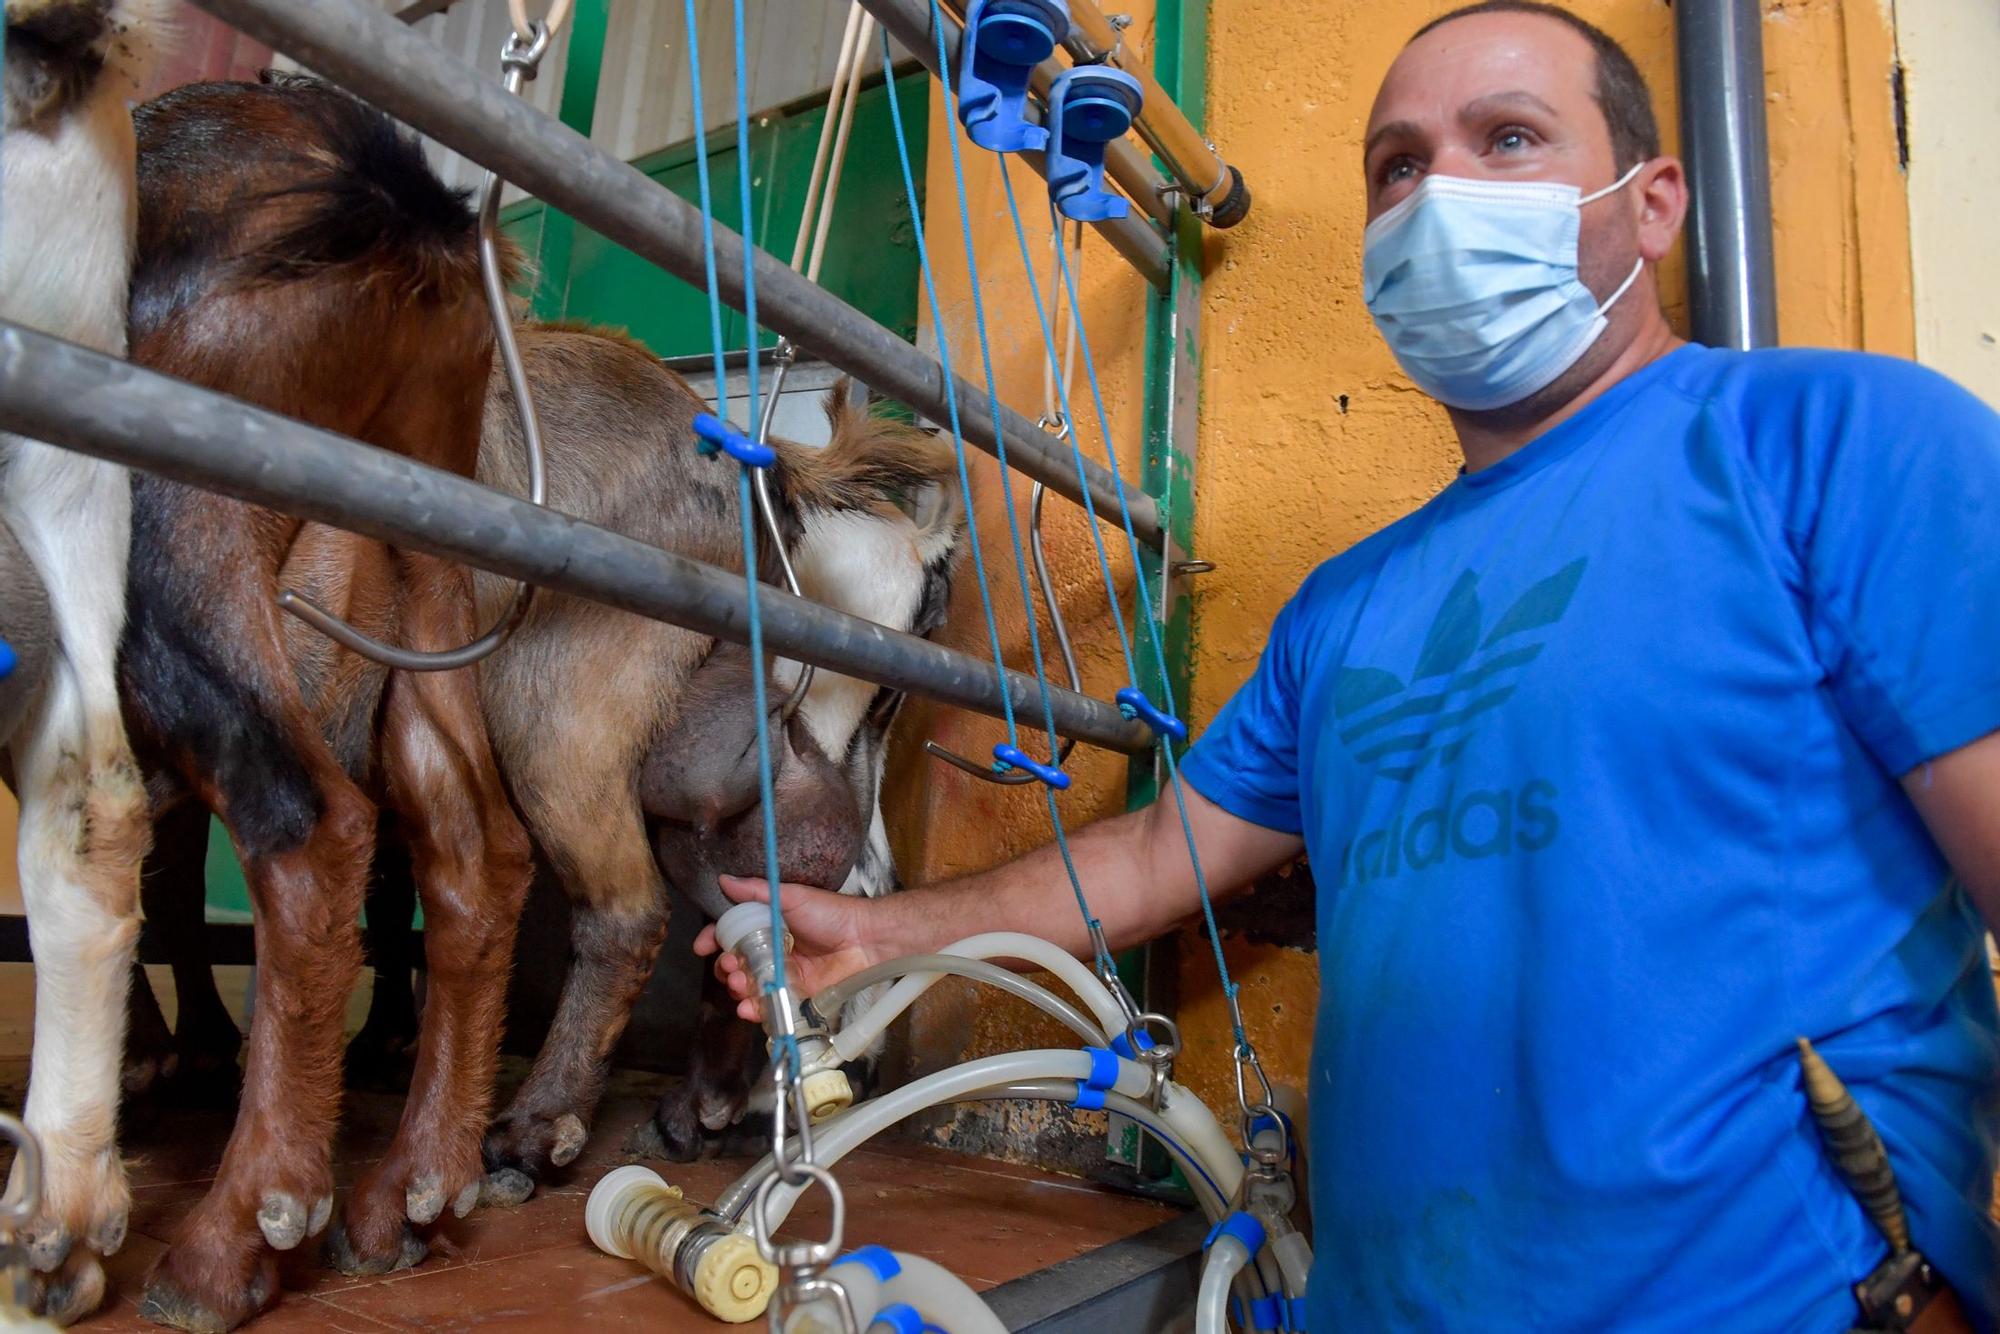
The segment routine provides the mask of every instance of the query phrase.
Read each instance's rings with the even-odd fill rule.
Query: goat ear
[[[955,545],[958,540],[957,530],[963,524],[963,507],[955,479],[936,479],[920,486],[908,494],[908,507],[911,519],[919,531],[928,558],[934,558],[938,544]]]

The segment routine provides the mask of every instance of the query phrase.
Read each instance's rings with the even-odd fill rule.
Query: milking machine
[[[1245,1120],[1251,1152],[1239,1155],[1206,1105],[1170,1076],[1179,1034],[1161,1016],[1141,1014],[1117,988],[1047,941],[1017,933],[991,933],[966,939],[933,954],[886,962],[825,990],[798,1009],[799,1097],[810,1123],[815,1165],[826,1171],[876,1135],[921,1112],[954,1103],[999,1099],[1048,1101],[1120,1113],[1167,1149],[1213,1225],[1204,1272],[1201,1330],[1225,1330],[1231,1295],[1250,1329],[1291,1329],[1310,1262],[1310,1246],[1293,1221],[1302,1192],[1294,1176],[1297,1099],[1278,1092]],[[640,1259],[719,1318],[745,1322],[764,1312],[776,1288],[776,1270],[759,1259],[751,1238],[774,1234],[815,1179],[786,1180],[785,1163],[803,1152],[797,1136],[742,1175],[706,1209],[693,1205],[646,1168],[621,1167],[597,1183],[586,1210],[591,1239],[608,1253]],[[1023,998],[1076,1032],[1082,1047],[1014,1052],[968,1061],[855,1105],[839,1067],[946,975],[967,978]],[[909,1304],[933,1326],[952,1334],[998,1327],[975,1296],[926,1261],[872,1248],[826,1266],[822,1279],[844,1290],[858,1330],[868,1330],[885,1308]],[[719,944],[741,958],[760,996],[774,1056],[781,1046],[783,1002],[775,1002],[774,940],[766,906],[743,903],[724,915],[717,927]],[[849,1328],[829,1320],[824,1303],[806,1300],[772,1327],[793,1331]],[[1016,960],[1047,972],[1072,993],[1073,1000],[989,962]],[[839,1023],[844,1002],[868,986],[895,982],[871,1007]]]
[[[1197,1313],[1199,1331],[1301,1329],[1310,1246],[1299,1226],[1302,1100],[1272,1086],[1244,1029],[1188,819],[1172,745],[1187,740],[1167,685],[1163,708],[1146,696],[1088,488],[1082,494],[1129,678],[1116,697],[1122,713],[1151,727],[1184,831],[1232,1024],[1240,1154],[1206,1105],[1172,1077],[1181,1037],[1171,1019],[1142,1011],[1126,989],[1072,863],[1064,859],[1093,950],[1089,967],[1043,939],[1016,933],[977,934],[939,951],[878,964],[801,1001],[789,985],[778,881],[756,568],[754,476],[771,462],[770,450],[727,423],[721,409],[698,423],[705,453],[738,463],[770,903],[737,905],[717,921],[718,944],[741,959],[758,995],[773,1079],[773,1150],[703,1208],[645,1168],[622,1167],[598,1182],[587,1203],[587,1231],[601,1250],[646,1264],[716,1316],[737,1323],[765,1315],[774,1332],[986,1334],[1003,1326],[972,1289],[932,1261],[871,1246],[843,1254],[844,1202],[832,1167],[872,1137],[930,1108],[991,1099],[1045,1101],[1119,1114],[1164,1146],[1210,1222]],[[1029,73],[1071,35],[1065,0],[976,0],[968,7],[960,68],[945,83],[946,102],[974,143],[1002,155],[1001,177],[1048,358],[1043,425],[1067,444],[1081,479],[1085,469],[1068,394],[1075,350],[1081,351],[1134,566],[1139,607],[1152,602],[1078,306],[1075,271],[1060,237],[1064,222],[1124,217],[1130,203],[1103,187],[1105,147],[1131,128],[1143,105],[1143,83],[1106,62],[1078,64],[1050,85],[1045,127],[1028,118]],[[1011,1052],[967,1061],[858,1104],[841,1068],[945,976],[964,978],[1024,1000],[1065,1025],[1079,1047]],[[1050,760],[1029,754],[1010,699],[1003,697],[1007,739],[994,747],[991,768],[946,753],[941,757],[993,783],[1042,783],[1056,841],[1066,837],[1054,794],[1069,787],[1034,616],[1027,624]],[[1004,158],[1021,150],[1046,151],[1058,301],[1067,292],[1069,355],[1060,358]],[[961,487],[969,488],[947,324],[939,306],[902,118],[894,96],[888,103],[944,380]],[[691,90],[718,388],[725,383],[695,5],[687,0]],[[948,136],[990,413],[999,412],[958,137]],[[802,1197],[816,1186],[830,1199],[828,1235],[817,1241],[779,1240],[778,1233]],[[751,217],[742,2],[735,3],[740,207]],[[968,512],[969,546],[996,667],[1005,670],[975,514]],[[1023,606],[1033,607],[1003,442],[995,447]],[[938,70],[950,69],[942,12],[930,1]],[[1012,960],[1049,974],[1068,996],[997,964]],[[743,308],[756,339],[755,282],[746,252]],[[758,423],[757,361],[748,363],[749,419]],[[865,1010],[842,1017],[856,996],[890,983]],[[1156,661],[1164,661],[1157,624],[1143,616]],[[893,64],[885,33],[882,66]]]

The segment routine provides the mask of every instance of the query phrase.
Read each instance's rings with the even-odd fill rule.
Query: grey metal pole
[[[698,288],[706,283],[700,211],[563,124],[529,106],[390,15],[358,0],[195,0],[199,7],[334,81]],[[945,374],[937,362],[760,249],[754,257],[760,321],[829,363],[937,421],[948,420]],[[1068,449],[1021,414],[1003,406],[998,417],[1011,465],[1079,504],[1083,495]],[[967,440],[991,452],[998,435],[983,392],[954,376],[962,426]],[[742,242],[735,232],[716,224],[717,278],[722,298],[740,310],[743,297]],[[1121,508],[1109,470],[1087,460],[1085,480],[1100,517],[1116,523]],[[1140,540],[1158,550],[1165,540],[1153,499],[1133,489],[1130,513]]]
[[[748,638],[746,586],[741,576],[669,553],[461,478],[31,330],[0,320],[0,428],[469,565],[745,644]],[[990,715],[1001,714],[1003,683],[990,663],[763,586],[760,599],[766,646],[781,655]],[[1111,705],[1067,690],[1051,690],[1056,723],[1065,735],[1117,750],[1140,753],[1151,745],[1151,733]],[[1008,670],[1003,684],[1017,713],[1039,717],[1039,690],[1033,676]]]
[[[1682,145],[1691,185],[1691,205],[1687,231],[1692,335],[1698,343],[1744,349],[1775,345],[1777,338],[1765,89],[1759,0],[1676,0],[1675,11]]]

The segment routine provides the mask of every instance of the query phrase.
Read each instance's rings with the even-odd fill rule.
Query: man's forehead
[[[1370,133],[1389,122],[1449,120],[1461,114],[1470,102],[1525,96],[1535,98],[1559,116],[1595,114],[1596,53],[1581,33],[1557,19],[1530,13],[1493,12],[1453,20],[1410,42],[1392,65],[1377,96],[1369,123]]]

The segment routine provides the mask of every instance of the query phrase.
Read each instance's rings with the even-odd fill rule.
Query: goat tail
[[[786,501],[795,509],[843,510],[874,509],[912,499],[944,483],[953,471],[952,455],[930,434],[910,424],[872,414],[850,402],[849,382],[843,378],[828,395],[826,410],[831,428],[829,444],[819,449],[774,441],[767,442],[779,453],[777,476]]]
[[[264,279],[287,280],[334,268],[359,268],[373,281],[388,282],[406,296],[452,304],[474,295],[478,288],[478,220],[468,191],[448,187],[428,165],[418,141],[378,110],[312,77],[265,71],[263,83],[296,96],[298,111],[311,123],[310,171],[264,196],[272,205],[290,205],[284,225],[258,248],[250,263]],[[512,246],[501,247],[510,280],[519,258]]]

